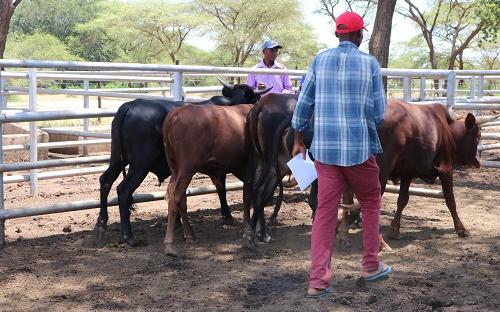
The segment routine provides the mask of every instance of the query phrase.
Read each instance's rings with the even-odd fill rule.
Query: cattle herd
[[[294,133],[290,124],[298,95],[263,94],[270,90],[255,90],[243,84],[231,85],[221,81],[223,85],[222,96],[216,96],[206,101],[193,103],[158,100],[137,99],[121,105],[112,122],[111,158],[109,167],[100,178],[100,210],[96,226],[97,239],[102,241],[108,219],[107,198],[114,180],[123,172],[123,179],[117,187],[121,229],[121,241],[133,247],[135,243],[130,221],[130,214],[133,203],[132,195],[150,172],[156,175],[160,183],[171,176],[167,189],[168,207],[168,218],[164,246],[165,253],[174,256],[178,254],[174,241],[174,229],[180,218],[186,241],[192,241],[196,239],[188,220],[186,200],[186,190],[196,172],[208,175],[216,187],[221,206],[221,214],[225,222],[234,222],[226,200],[225,178],[230,172],[243,182],[244,220],[244,244],[252,248],[255,238],[266,243],[271,239],[266,231],[264,207],[273,197],[275,190],[279,187],[279,195],[270,222],[275,222],[283,195],[283,179],[289,172],[286,162],[290,160]],[[380,168],[380,178],[383,193],[388,179],[400,184],[396,213],[391,225],[390,238],[399,238],[400,218],[409,197],[409,187],[413,178],[419,178],[425,182],[432,183],[439,177],[446,203],[452,216],[456,232],[460,236],[469,236],[458,215],[453,192],[453,166],[480,167],[476,156],[480,133],[479,125],[487,120],[478,120],[470,113],[464,118],[452,118],[446,108],[440,104],[424,105],[412,105],[399,100],[389,100],[383,124],[379,133],[384,152],[376,158]],[[316,205],[317,184],[313,183],[308,201],[313,211]],[[343,204],[353,204],[353,193],[348,190],[343,197]],[[314,125],[305,133],[306,145],[311,145]],[[345,225],[341,233],[348,233]]]

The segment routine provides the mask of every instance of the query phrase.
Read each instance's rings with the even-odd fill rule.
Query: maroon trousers
[[[331,280],[331,259],[335,242],[338,209],[342,195],[348,184],[351,186],[361,206],[362,221],[363,255],[362,266],[364,271],[368,272],[377,269],[379,264],[378,252],[379,248],[379,225],[381,201],[381,188],[379,180],[379,170],[375,156],[371,156],[368,160],[361,164],[348,167],[324,164],[316,161],[315,165],[318,175],[318,205],[312,226],[311,241],[311,265],[309,286],[315,288],[328,288]]]

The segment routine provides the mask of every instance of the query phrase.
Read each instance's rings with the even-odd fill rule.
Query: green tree
[[[78,41],[88,42],[97,49],[93,52],[85,49],[80,49],[79,54],[88,58],[96,59],[99,55],[107,58],[114,57],[114,61],[125,62],[139,62],[143,63],[156,62],[175,62],[185,46],[187,37],[198,28],[203,21],[188,3],[166,3],[157,0],[155,1],[137,1],[133,3],[125,3],[118,1],[111,1],[102,5],[97,18],[76,28],[77,33],[72,43],[72,50],[78,50]]]
[[[31,35],[25,35],[15,36],[9,40],[9,44],[5,52],[7,58],[20,59],[53,60],[74,61],[80,58],[71,54],[66,46],[57,38],[49,34],[35,33]]]
[[[447,54],[448,58],[446,68],[450,69],[454,69],[458,60],[459,68],[463,67],[463,55],[464,51],[472,46],[473,41],[481,33],[483,39],[494,39],[498,30],[500,15],[500,7],[497,0],[437,0],[433,7],[427,10],[421,9],[412,0],[405,0],[407,7],[398,10],[399,13],[415,22],[421,30],[423,36],[428,47],[428,52],[431,68],[438,69],[437,53],[444,48],[448,50]]]
[[[22,4],[18,9],[12,19],[11,32],[27,35],[33,34],[39,32],[51,34],[66,43],[67,38],[74,33],[75,26],[80,23],[84,23],[93,19],[97,13],[97,4],[102,0],[24,0]]]
[[[106,32],[108,26],[100,24],[95,20],[89,23],[77,25],[75,28],[75,34],[68,39],[68,47],[73,54],[78,55],[87,61],[108,62],[112,62],[118,57],[119,49],[116,42],[109,37]]]
[[[14,0],[16,1],[8,0],[0,0],[0,59],[3,58],[6,45],[7,37],[9,31],[11,19],[14,11],[21,2],[21,0]]]
[[[278,29],[284,29],[289,30],[296,27],[298,21],[302,19],[297,0],[275,0],[272,4],[271,8],[269,1],[259,0],[192,0],[197,8],[206,14],[207,18],[210,19],[211,25],[208,30],[218,45],[214,52],[222,63],[228,65],[243,66],[251,54],[258,53],[263,39],[271,37],[272,32]]]
[[[326,48],[326,46],[318,44],[313,31],[312,27],[301,21],[295,21],[293,27],[293,31],[290,31],[290,26],[286,28],[276,28],[271,30],[269,36],[272,38],[276,38],[283,47],[280,53],[279,61],[285,63],[288,68],[293,69],[297,68],[300,69],[308,68],[313,58],[318,52],[320,50]],[[262,57],[262,52],[259,45],[259,48],[254,54],[259,61]],[[253,61],[252,64],[246,64],[250,66],[256,64]]]
[[[138,31],[145,40],[148,41],[153,49],[151,50],[152,56],[167,54],[172,62],[175,63],[179,53],[182,49],[187,37],[196,30],[203,24],[204,20],[200,14],[196,13],[193,6],[187,3],[177,3],[167,4],[160,0],[152,1],[142,1],[133,13],[128,15],[127,19],[131,27]]]

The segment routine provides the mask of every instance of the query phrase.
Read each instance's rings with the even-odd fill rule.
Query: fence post
[[[411,101],[411,81],[410,77],[404,77],[403,80],[403,100],[407,102]]]
[[[174,72],[173,76],[173,80],[174,80],[171,86],[171,91],[173,98],[174,101],[182,101],[183,99],[184,94],[183,87],[183,73],[181,72]],[[176,61],[176,65],[179,65],[179,61]]]
[[[29,111],[32,112],[36,111],[37,93],[37,84],[36,69],[31,67],[28,71],[29,81]],[[29,132],[30,130],[29,139],[30,162],[35,162],[38,160],[37,145],[37,122],[30,122],[29,125]],[[37,169],[31,169],[30,172],[30,194],[33,196],[37,196],[38,192],[38,181]]]
[[[475,86],[476,82],[476,78],[475,76],[471,76],[470,79],[470,96],[469,96],[471,100],[475,98],[476,94]]]
[[[456,87],[456,72],[454,71],[450,71],[447,78],[447,105],[448,109],[452,108],[454,104]]]
[[[162,97],[166,97],[166,93],[167,83],[166,81],[162,81],[161,84],[162,89],[161,93]]]
[[[0,173],[0,210],[1,212],[4,208],[5,210],[4,203],[4,172]],[[6,243],[5,238],[5,221],[4,219],[0,219],[0,248],[4,247]],[[4,164],[3,141],[3,124],[4,123],[0,122],[0,164]]]
[[[85,132],[89,132],[89,118],[84,118],[83,121],[83,131]],[[84,109],[89,109],[90,105],[89,104],[89,95],[85,93],[84,98]],[[90,86],[89,80],[84,80],[83,83],[83,88],[85,92],[89,92]],[[86,156],[88,155],[88,148],[87,146],[83,146],[83,155]],[[86,135],[82,138],[87,141],[87,139]]]
[[[476,98],[478,99],[482,99],[483,95],[484,87],[484,76],[479,76],[478,79],[478,85],[476,93]],[[482,110],[478,110],[473,112],[475,116],[479,116],[483,114],[483,112]]]
[[[479,76],[478,82],[477,97],[477,98],[481,99],[483,97],[484,85],[484,76]]]
[[[6,77],[2,75],[3,70],[2,72],[0,69],[0,109],[2,109],[2,110],[7,108],[7,101],[6,90],[7,82]]]
[[[421,101],[425,101],[426,95],[426,77],[421,77],[420,80],[420,85],[419,100]]]

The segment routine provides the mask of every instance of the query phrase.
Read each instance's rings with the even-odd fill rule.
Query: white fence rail
[[[82,168],[39,173],[37,169],[83,164],[106,162],[110,156],[97,156],[72,159],[37,161],[37,150],[56,147],[81,146],[109,143],[109,133],[90,133],[88,118],[113,117],[117,108],[99,109],[89,109],[89,96],[131,98],[162,98],[182,100],[186,94],[220,92],[221,87],[184,87],[184,78],[198,76],[244,77],[250,73],[273,74],[288,74],[294,79],[298,79],[305,74],[306,70],[279,70],[229,67],[139,64],[78,62],[0,60],[0,67],[9,68],[28,68],[28,72],[0,72],[0,107],[4,109],[0,116],[0,244],[5,243],[5,220],[11,218],[98,207],[98,201],[62,203],[36,208],[4,209],[4,184],[30,180],[31,194],[37,195],[37,180],[67,176],[100,173],[107,167]],[[418,99],[422,101],[429,100],[427,93],[437,94],[440,98],[432,99],[445,104],[450,108],[481,110],[500,109],[499,98],[491,97],[483,98],[485,80],[499,80],[500,71],[469,71],[382,69],[382,74],[390,79],[402,80],[403,100],[412,101],[412,93],[418,92]],[[103,140],[96,140],[42,143],[37,143],[36,133],[38,121],[71,119],[81,119],[85,122],[83,130],[72,133],[80,136],[106,138]],[[55,111],[37,111],[37,94],[67,94],[84,96],[83,109]],[[30,143],[3,147],[3,124],[14,122],[30,122]],[[161,87],[151,87],[108,89],[99,88],[90,90],[89,81],[128,81],[161,83]],[[57,90],[38,87],[38,80],[74,80],[83,82],[83,89]],[[14,94],[27,94],[29,98],[29,112],[8,112],[8,97]],[[30,162],[4,164],[3,151],[30,149]],[[457,98],[456,94],[467,90],[456,90],[457,79],[470,79],[469,97]],[[411,189],[412,194],[435,197],[443,197],[439,191],[422,189]],[[160,195],[141,194],[134,198],[137,202],[162,199],[164,195],[162,191]],[[28,81],[28,87],[8,86],[9,79],[24,79]],[[4,178],[3,172],[30,170],[29,174],[16,175]],[[427,88],[427,79],[438,79],[439,85],[437,90]],[[209,187],[203,187],[197,190],[192,190],[191,195],[214,191]],[[39,69],[78,70],[82,71],[43,72]],[[483,161],[483,166],[500,167],[497,162]],[[419,80],[419,89],[412,89],[412,80]],[[483,150],[495,149],[496,145],[486,145],[479,147]],[[398,192],[397,187],[388,187],[389,192]],[[229,189],[241,189],[239,185],[230,185]],[[144,92],[161,92],[161,95],[152,95]],[[116,205],[113,199],[109,205]]]

